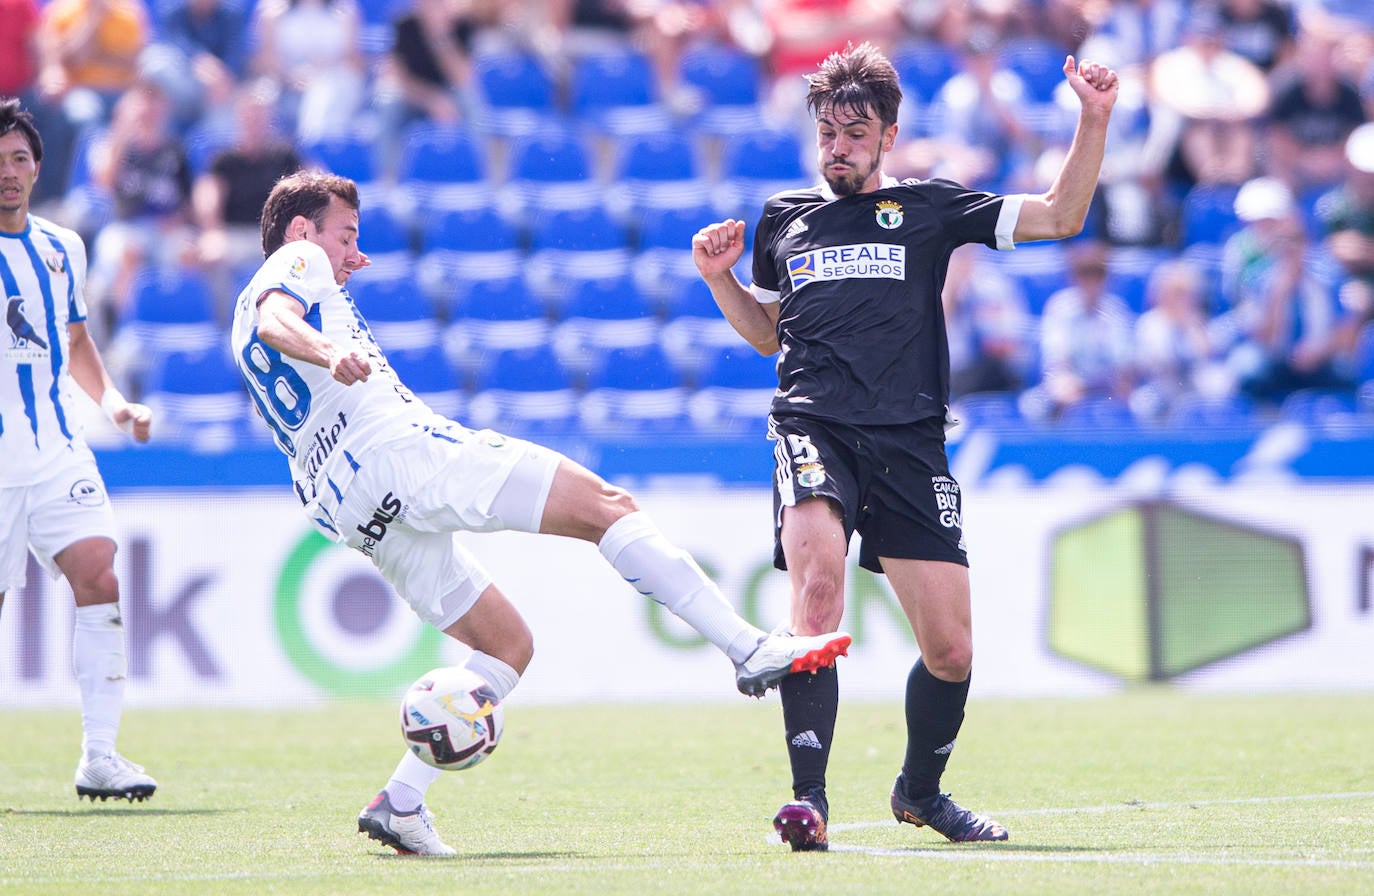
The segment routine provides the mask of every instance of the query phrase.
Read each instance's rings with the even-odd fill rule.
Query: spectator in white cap
[[[1298,388],[1339,389],[1350,387],[1335,371],[1337,315],[1331,291],[1312,274],[1313,267],[1308,262],[1308,241],[1291,192],[1281,180],[1261,176],[1245,183],[1236,196],[1235,211],[1244,226],[1226,241],[1223,252],[1221,289],[1227,309],[1222,321],[1234,341],[1227,359],[1244,392],[1259,402],[1277,404]]]

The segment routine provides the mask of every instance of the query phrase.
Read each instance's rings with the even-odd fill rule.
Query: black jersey
[[[753,240],[753,292],[759,300],[779,299],[778,337],[782,352],[773,413],[806,415],[861,425],[901,424],[945,414],[949,396],[949,358],[941,296],[950,254],[957,245],[973,242],[1010,249],[1015,217],[1001,223],[1005,196],[970,190],[947,180],[889,180],[877,191],[837,198],[826,185],[780,193],[767,200]]]

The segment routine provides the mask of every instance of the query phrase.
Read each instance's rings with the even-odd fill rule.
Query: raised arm
[[[366,358],[353,351],[346,352],[328,337],[304,321],[304,306],[293,297],[277,289],[264,294],[259,303],[259,320],[257,332],[263,342],[285,355],[328,369],[335,380],[345,385],[366,380],[371,373],[371,365]]]
[[[704,227],[692,238],[693,259],[723,315],[735,330],[762,355],[769,356],[779,351],[777,331],[778,304],[760,304],[734,274],[733,267],[742,255],[744,246],[745,224],[741,221],[728,219]]]
[[[1085,61],[1078,67],[1073,56],[1067,56],[1063,68],[1066,79],[1079,99],[1081,106],[1075,134],[1059,173],[1048,191],[1041,195],[1028,197],[1022,206],[1014,234],[1015,242],[1065,238],[1081,232],[1095,191],[1103,159],[1110,112],[1117,98],[1119,84],[1116,72],[1098,63]]]

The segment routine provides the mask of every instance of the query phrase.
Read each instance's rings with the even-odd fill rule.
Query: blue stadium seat
[[[479,52],[473,60],[473,69],[481,100],[481,108],[475,117],[477,128],[485,133],[504,138],[524,137],[544,127],[548,121],[559,116],[555,101],[555,88],[552,76],[534,55],[517,49]]]
[[[575,427],[577,420],[577,394],[567,373],[561,366],[550,345],[541,345],[510,349],[497,353],[486,367],[479,371],[474,384],[476,390],[469,404],[469,415],[472,425],[513,433],[558,431]]]
[[[673,282],[670,289],[666,292],[662,306],[665,316],[670,319],[680,317],[716,318],[722,316],[707,283],[698,276],[688,278],[684,277]]]
[[[375,184],[379,177],[379,171],[375,154],[375,141],[360,133],[355,133],[304,142],[299,148],[304,162],[309,167],[316,167],[354,180],[362,190]]]
[[[693,127],[698,132],[712,136],[737,136],[751,132],[763,126],[760,111],[761,85],[765,82],[760,61],[735,46],[712,42],[698,44],[687,49],[679,59],[679,76],[682,83],[694,89],[704,102],[704,107],[696,117]]]
[[[384,353],[403,350],[412,351],[437,345],[439,340],[439,324],[433,304],[413,280],[409,278],[374,276],[370,270],[365,270],[349,282],[349,292]]]
[[[763,432],[766,428],[766,418],[777,387],[776,356],[763,356],[740,340],[736,345],[718,347],[701,362],[702,367],[695,375],[696,390],[688,400],[688,411],[696,430],[716,432],[753,430]]]
[[[508,278],[476,281],[461,281],[455,285],[453,304],[451,308],[452,320],[444,337],[447,350],[460,368],[473,373],[485,367],[500,352],[512,349],[527,349],[549,344],[551,325],[544,305],[531,295],[522,278],[513,276]]]
[[[1030,311],[1037,316],[1041,314],[1049,297],[1059,290],[1070,285],[1067,256],[1061,243],[1033,243],[1019,246],[1013,251],[996,253],[993,258],[1003,272],[1017,281],[1024,291]]]
[[[431,295],[442,311],[451,305],[454,285],[465,281],[502,280],[519,275],[524,258],[518,232],[493,206],[480,206],[469,208],[447,210],[426,215],[420,227],[420,253],[416,270],[418,279],[427,293]]]
[[[1234,206],[1239,186],[1225,184],[1199,184],[1190,189],[1183,199],[1180,214],[1182,244],[1188,246],[1202,243],[1221,244],[1240,227],[1240,222],[1235,213]]]
[[[1001,49],[1000,61],[1003,66],[1020,77],[1028,90],[1028,98],[1031,102],[1041,104],[1053,104],[1055,90],[1064,81],[1063,64],[1070,50],[1044,38],[1024,36],[1015,36],[1008,39]]]
[[[372,276],[382,279],[406,277],[413,273],[415,266],[414,242],[409,223],[383,204],[364,204],[359,213],[359,247],[370,258],[370,266],[366,269]]]
[[[618,349],[656,344],[659,325],[654,306],[640,294],[627,272],[617,276],[571,281],[559,307],[561,320],[553,333],[553,344],[562,364],[576,377],[587,378],[608,352]]]
[[[927,40],[913,40],[902,44],[893,53],[891,61],[898,74],[899,80],[904,92],[919,101],[921,105],[928,105],[947,81],[961,69],[957,53],[943,43]]]
[[[568,281],[617,276],[628,272],[631,255],[628,232],[603,206],[591,205],[573,209],[547,209],[531,224],[530,247],[525,268],[527,281],[538,296],[556,309],[561,303]]]
[[[590,431],[647,432],[661,433],[689,431],[692,424],[687,408],[688,393],[676,370],[656,342],[643,345],[620,347],[607,350],[604,360],[590,376],[586,393],[579,403],[579,418],[583,427]]]
[[[144,373],[142,400],[153,410],[155,427],[159,438],[184,444],[201,451],[216,452],[227,450],[238,444],[255,428],[254,413],[241,375],[230,359],[226,344],[219,343],[198,349],[169,351],[155,358]]]
[[[704,225],[720,219],[712,205],[702,203],[645,211],[637,218],[637,249],[634,271],[639,288],[661,304],[669,300],[668,292],[683,280],[700,279],[692,255],[691,238]]]
[[[602,202],[603,187],[595,180],[591,150],[582,137],[569,129],[558,127],[543,127],[516,140],[511,148],[507,182],[500,192],[502,202],[512,217],[523,214],[538,215],[548,210],[580,208]]]
[[[709,198],[708,186],[701,172],[694,144],[685,136],[676,132],[660,132],[626,138],[620,145],[620,156],[617,163],[616,188],[621,197],[617,203],[633,213],[648,210],[665,210],[706,203]]]
[[[1137,316],[1146,309],[1149,280],[1152,273],[1162,262],[1173,256],[1172,250],[1149,247],[1120,246],[1110,249],[1108,264],[1107,290],[1121,297]]]
[[[570,108],[575,118],[603,132],[618,136],[661,132],[671,127],[671,116],[661,103],[651,64],[643,53],[627,45],[595,50],[574,59],[570,76]]]
[[[726,144],[722,154],[721,179],[722,195],[729,200],[721,203],[740,214],[756,215],[764,200],[780,190],[806,187],[819,180],[819,175],[808,174],[803,167],[801,145],[796,135],[784,130],[766,129],[742,135]]]
[[[137,274],[131,286],[129,300],[120,317],[116,338],[119,344],[114,353],[131,357],[136,369],[157,356],[174,351],[200,351],[218,343],[223,338],[215,309],[214,293],[208,280],[198,270],[182,267],[149,267]]]
[[[458,374],[439,342],[436,340],[430,344],[393,350],[384,345],[383,349],[389,363],[405,385],[432,410],[451,419],[459,419],[466,408],[466,398]]]
[[[424,125],[408,130],[403,141],[404,148],[398,172],[399,185],[417,214],[426,216],[431,212],[489,206],[495,198],[488,176],[487,163],[483,150],[467,131],[461,128]]]

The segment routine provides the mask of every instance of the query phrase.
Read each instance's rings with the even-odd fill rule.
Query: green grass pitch
[[[447,774],[429,792],[441,835],[459,851],[455,860],[405,859],[356,834],[355,816],[390,773],[401,749],[393,701],[377,701],[289,711],[131,709],[125,713],[120,749],[159,778],[159,793],[145,804],[77,802],[72,784],[79,734],[78,711],[0,710],[0,892],[30,894],[475,894],[645,894],[1132,894],[1374,894],[1374,695],[1195,696],[1168,689],[1147,689],[1087,700],[974,700],[944,783],[959,802],[996,815],[1013,833],[1006,844],[957,845],[892,820],[885,801],[904,743],[898,705],[848,703],[842,709],[830,773],[832,852],[795,855],[771,838],[771,815],[790,794],[777,697],[709,705],[507,707],[505,740],[490,760],[475,769]]]

